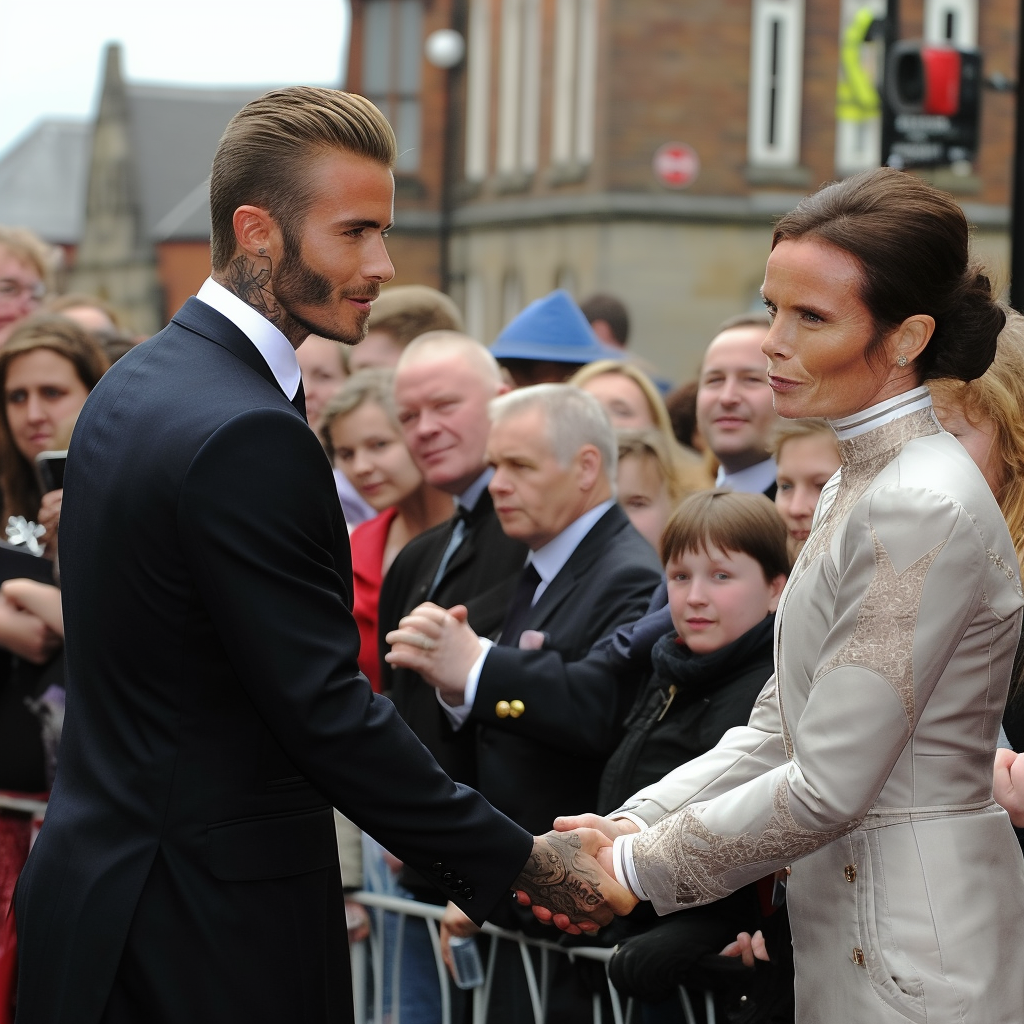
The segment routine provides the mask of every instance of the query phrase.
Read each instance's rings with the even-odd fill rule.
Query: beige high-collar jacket
[[[1013,544],[988,487],[966,452],[934,419],[927,390],[922,387],[837,423],[843,467],[823,493],[814,528],[781,599],[776,628],[776,673],[760,697],[747,727],[729,731],[715,749],[637,794],[623,807],[652,825],[631,842],[636,875],[660,914],[709,902],[786,864],[793,864],[788,897],[796,959],[798,1024],[875,1024],[879,1022],[1010,1024],[1024,1023],[1024,864],[1006,813],[991,801],[993,757],[1024,605]]]

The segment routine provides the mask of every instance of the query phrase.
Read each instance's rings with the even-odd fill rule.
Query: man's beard
[[[366,335],[368,327],[368,315],[356,329],[358,333],[345,331],[340,322],[341,305],[347,296],[344,292],[334,297],[330,280],[305,263],[301,253],[301,243],[289,228],[282,226],[283,252],[273,275],[274,295],[286,315],[294,322],[309,333],[350,345],[358,344]],[[325,314],[333,310],[336,315],[331,321],[315,319],[316,313],[297,313],[296,306],[322,308]],[[358,297],[376,298],[380,288],[367,286]]]

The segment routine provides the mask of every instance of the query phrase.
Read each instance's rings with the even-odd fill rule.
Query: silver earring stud
[[[265,256],[267,251],[265,247],[260,247],[257,253],[261,256]]]
[[[907,360],[906,356],[902,354],[898,356],[896,361],[898,366],[902,368],[907,365]]]

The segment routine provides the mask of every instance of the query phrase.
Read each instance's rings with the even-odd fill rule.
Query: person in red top
[[[380,692],[380,670],[377,638],[378,622],[378,599],[383,578],[399,550],[419,533],[450,518],[453,513],[452,497],[426,484],[407,449],[396,418],[392,396],[392,370],[374,369],[360,372],[351,377],[324,410],[322,432],[336,468],[345,473],[362,498],[380,514],[357,527],[351,536],[353,577],[353,614],[360,632],[359,666],[376,692]]]

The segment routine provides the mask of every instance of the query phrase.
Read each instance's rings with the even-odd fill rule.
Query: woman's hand
[[[997,748],[994,765],[993,778],[993,797],[1008,812],[1013,825],[1019,828],[1024,827],[1024,755],[1005,748]]]
[[[0,595],[20,610],[29,612],[39,618],[55,633],[62,638],[64,634],[61,595],[59,587],[28,579],[21,578],[4,581],[0,588]]]
[[[553,825],[554,830],[559,832],[572,831],[582,828],[590,828],[598,830],[612,840],[619,836],[638,832],[639,828],[633,821],[627,818],[615,818],[603,817],[593,813],[586,813],[581,815],[569,816],[561,816],[555,819]]]
[[[43,537],[45,544],[45,556],[55,560],[57,553],[59,524],[62,500],[62,488],[46,493],[43,497],[37,516],[37,524],[43,526],[46,531]]]
[[[0,645],[12,653],[34,664],[45,664],[61,647],[63,642],[62,637],[49,627],[40,617],[25,609],[21,608],[0,589]]]

